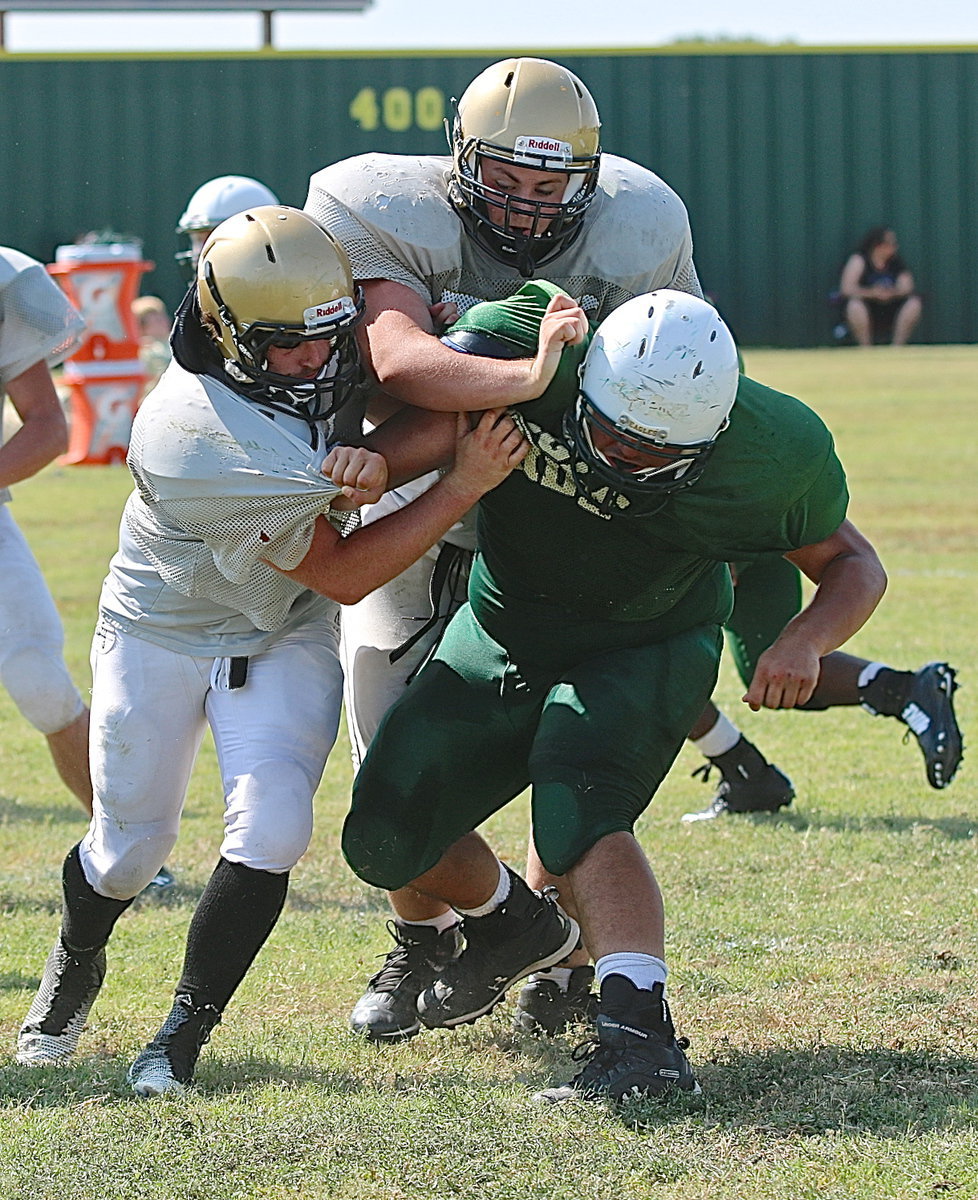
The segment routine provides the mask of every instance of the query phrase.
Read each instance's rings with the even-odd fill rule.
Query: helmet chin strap
[[[295,405],[309,405],[320,397],[314,385],[322,380],[330,378],[335,375],[338,366],[335,355],[329,359],[311,379],[296,378],[295,383],[292,387],[276,384],[268,384],[268,390],[272,393],[279,392],[290,397]]]
[[[304,421],[310,427],[313,449],[318,448],[319,436],[316,422],[329,418],[335,406],[335,398],[330,392],[325,396],[314,389],[313,384],[334,375],[338,364],[331,358],[316,375],[314,380],[304,380],[296,378],[294,388],[284,384],[263,382],[250,377],[239,365],[231,360],[224,360],[224,371],[235,381],[250,400],[283,415],[294,417]]]

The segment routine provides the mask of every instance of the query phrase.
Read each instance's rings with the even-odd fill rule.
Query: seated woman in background
[[[921,297],[915,293],[914,276],[898,253],[898,241],[892,229],[882,226],[869,230],[843,267],[839,290],[845,301],[845,319],[854,338],[860,346],[870,346],[877,342],[890,340],[893,345],[904,345],[920,319],[922,308]]]

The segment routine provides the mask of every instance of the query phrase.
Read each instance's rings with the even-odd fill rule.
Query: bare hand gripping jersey
[[[412,288],[429,304],[452,299],[463,313],[475,301],[506,298],[524,282],[518,272],[490,257],[472,241],[448,198],[447,185],[450,157],[366,154],[330,165],[312,176],[305,210],[332,231],[345,246],[356,278],[393,280]],[[626,159],[603,154],[596,197],[587,214],[581,237],[546,267],[546,276],[580,302],[592,321],[599,320],[627,299],[657,287],[670,287],[702,296],[692,259],[692,241],[686,209],[677,194],[649,170]]]

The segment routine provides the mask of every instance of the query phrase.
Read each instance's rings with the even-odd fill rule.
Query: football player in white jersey
[[[297,208],[265,206],[243,212],[219,226],[204,246],[193,285],[178,311],[173,338],[174,361],[136,415],[128,460],[136,485],[123,513],[119,546],[104,583],[93,649],[92,769],[95,814],[88,833],[64,860],[62,925],[19,1037],[18,1061],[27,1064],[59,1063],[72,1055],[105,974],[105,947],[117,919],[154,874],[174,844],[193,763],[207,725],[212,729],[224,786],[224,833],[220,858],[195,911],[173,1010],[129,1071],[133,1090],[142,1097],[182,1091],[191,1080],[200,1050],[279,916],[292,868],[307,847],[312,827],[312,800],[336,734],[343,690],[338,652],[338,602],[353,602],[409,565],[522,459],[523,443],[511,420],[497,412],[457,424],[455,459],[438,483],[412,504],[362,529],[348,509],[378,498],[389,480],[385,458],[360,446],[364,397],[356,335],[364,303],[339,242]],[[388,462],[394,472],[411,468],[411,432],[451,418],[410,408]]]
[[[9,397],[21,424],[0,450],[0,656],[0,678],[23,716],[46,737],[52,758],[62,780],[91,815],[92,793],[88,762],[88,710],[63,661],[63,627],[39,567],[9,510],[10,486],[32,476],[68,448],[67,424],[49,371],[79,346],[85,322],[39,262],[15,249],[0,246],[0,418],[5,395]]]
[[[263,183],[251,177],[238,175],[222,175],[203,182],[191,195],[176,227],[176,234],[185,242],[174,256],[187,284],[193,280],[201,250],[212,231],[225,220],[249,208],[280,204],[277,196]],[[141,357],[150,359],[148,370],[153,377],[146,390],[151,389],[170,360],[169,331],[165,343],[153,342],[145,355],[141,348]],[[175,879],[169,868],[164,864],[147,886],[147,893],[154,893],[173,886]],[[150,298],[140,297],[134,304],[134,311]]]

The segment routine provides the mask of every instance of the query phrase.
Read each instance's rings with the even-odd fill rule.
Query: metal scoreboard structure
[[[127,12],[165,13],[176,12],[260,12],[262,19],[263,49],[272,48],[273,20],[275,11],[333,12],[340,13],[361,13],[372,6],[373,0],[276,0],[272,3],[249,3],[245,0],[204,0],[198,5],[189,0],[0,0],[0,51],[5,46],[4,17],[7,12],[72,12],[76,13]]]

